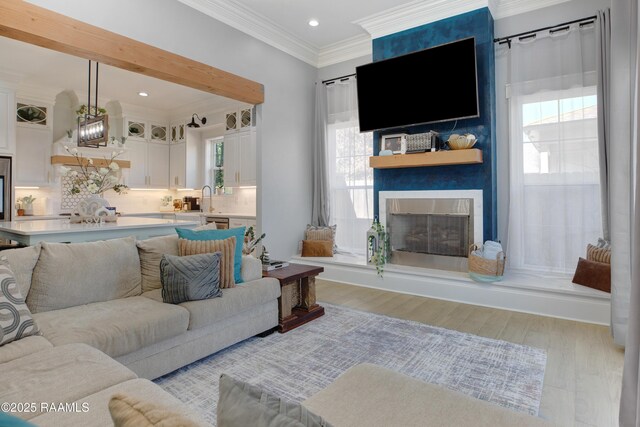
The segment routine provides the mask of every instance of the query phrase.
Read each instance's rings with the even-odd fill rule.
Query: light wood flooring
[[[408,295],[321,280],[317,280],[317,300],[329,303],[414,321],[545,349],[548,356],[540,411],[540,415],[560,426],[600,427],[617,426],[624,350],[614,345],[607,327],[571,321]]]

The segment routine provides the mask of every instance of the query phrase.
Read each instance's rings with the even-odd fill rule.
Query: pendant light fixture
[[[199,128],[200,126],[201,125],[195,122],[195,118],[198,118],[202,125],[205,125],[207,121],[206,117],[204,117],[200,118],[195,112],[192,116],[191,122],[186,125],[187,127],[194,128]]]
[[[87,105],[84,116],[78,118],[78,124],[77,145],[80,147],[89,147],[96,148],[107,145],[108,137],[108,116],[100,114],[98,106],[98,91],[99,69],[99,63],[96,61],[95,86],[95,96],[94,100],[95,104],[92,112],[91,98],[92,61],[90,59],[89,63]]]

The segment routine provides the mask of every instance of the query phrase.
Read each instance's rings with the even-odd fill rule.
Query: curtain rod
[[[351,77],[356,76],[356,74],[354,73],[352,74],[351,74],[335,78],[322,81],[323,85],[324,84],[332,83],[339,80],[342,81],[346,80]]]
[[[508,43],[510,48],[511,39],[518,37],[527,36],[526,38],[530,37],[535,36],[535,32],[536,33],[547,30],[551,30],[556,29],[556,31],[563,29],[564,28],[557,28],[560,27],[567,26],[571,24],[578,23],[584,24],[591,23],[597,19],[597,15],[587,17],[566,22],[533,30],[512,35],[494,39],[493,42],[501,44]]]

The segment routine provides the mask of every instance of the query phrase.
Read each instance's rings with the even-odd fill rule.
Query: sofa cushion
[[[55,346],[73,343],[86,343],[113,357],[117,357],[186,332],[189,321],[189,311],[179,306],[160,303],[148,298],[139,296],[77,306],[65,309],[34,314],[34,318],[40,327],[41,333]]]
[[[241,271],[243,282],[247,282],[259,279],[262,277],[262,264],[260,260],[252,256],[242,256],[242,269]]]
[[[38,328],[34,321],[17,284],[14,275],[6,261],[0,261],[0,347],[13,341],[17,341],[25,337],[38,334]]]
[[[96,302],[112,300],[141,294],[141,283],[140,262],[134,237],[85,243],[64,244],[60,243],[43,243],[39,259],[34,270],[31,289],[26,302],[34,313],[60,309]]]
[[[109,410],[114,423],[114,427],[200,427],[198,424],[188,419],[181,414],[172,411],[160,405],[135,397],[127,395],[122,393],[118,393],[109,399]]]
[[[223,296],[220,288],[221,252],[199,254],[188,256],[181,256],[163,255],[160,266],[163,287],[162,293],[164,303],[176,304],[184,302],[213,298]]]
[[[219,382],[219,398],[217,408],[217,426],[223,427],[267,426],[274,427],[330,427],[330,424],[298,403],[292,403],[270,394],[253,385],[234,379],[222,373]]]
[[[218,240],[194,241],[196,240],[179,239],[178,244],[180,256],[186,256],[198,254],[213,253],[219,252],[221,255],[220,278],[220,288],[230,288],[235,286],[234,274],[235,262],[234,262],[236,243],[236,238],[233,236],[226,239]]]
[[[442,387],[424,382],[385,368],[370,364],[361,364],[349,369],[330,385],[302,403],[303,405],[335,425],[347,425],[353,427],[380,425],[390,425],[423,427],[428,420],[428,426],[472,426],[476,427],[549,426],[544,420],[522,413],[518,413]]]
[[[41,409],[38,403],[45,402],[73,402],[104,389],[136,377],[134,373],[95,348],[82,344],[74,344],[53,348],[35,353],[3,364],[0,370],[0,402],[38,402],[34,412],[23,412],[14,414],[24,419],[30,419],[35,417],[39,414]]]
[[[178,256],[178,235],[168,235],[137,241],[137,245],[140,261],[142,280],[142,292],[145,292],[156,289],[161,289],[162,286],[160,274],[160,262],[164,254],[173,255]]]
[[[188,310],[189,314],[189,330],[197,329],[208,326],[239,313],[249,311],[253,307],[277,299],[280,295],[280,286],[278,280],[271,278],[265,278],[246,283],[241,286],[228,289],[222,289],[223,297],[206,300],[196,301],[189,301],[178,305]]]
[[[219,240],[226,239],[232,236],[236,238],[236,245],[234,257],[234,279],[236,284],[242,283],[241,268],[242,260],[242,248],[244,240],[245,227],[237,227],[239,228],[225,229],[204,230],[196,231],[189,229],[176,228],[179,237],[184,239],[200,241],[209,240]]]
[[[41,336],[29,336],[17,341],[14,341],[0,347],[0,364],[47,349],[54,347],[47,339]]]
[[[0,260],[5,259],[5,257],[14,274],[21,293],[25,298],[27,297],[31,286],[32,278],[32,274],[39,257],[41,248],[40,244],[23,248],[5,250],[0,252]]]
[[[153,402],[181,415],[200,426],[210,425],[190,407],[181,402],[170,394],[166,392],[159,386],[146,379],[132,379],[102,390],[98,392],[82,398],[77,401],[78,404],[87,403],[90,409],[88,412],[45,413],[31,420],[41,427],[77,426],[110,427],[115,426],[109,413],[108,402],[112,396],[121,392],[128,396]]]

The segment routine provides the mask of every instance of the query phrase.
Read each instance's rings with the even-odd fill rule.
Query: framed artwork
[[[385,135],[381,136],[381,144],[380,151],[389,150],[393,152],[393,154],[406,154],[406,134],[394,134],[392,135]]]

